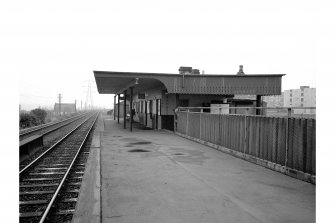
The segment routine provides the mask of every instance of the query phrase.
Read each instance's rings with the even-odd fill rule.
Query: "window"
[[[301,102],[305,101],[304,100],[304,98],[301,98]]]
[[[187,99],[181,99],[183,100],[179,100],[179,103],[180,107],[188,107],[189,105],[189,100]]]

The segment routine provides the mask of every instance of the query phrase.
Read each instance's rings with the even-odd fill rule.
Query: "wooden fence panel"
[[[195,113],[177,112],[177,131],[181,133],[213,143],[234,150],[244,153],[288,167],[315,175],[315,119],[273,117],[255,116],[223,115],[204,113]]]
[[[268,159],[272,162],[276,162],[277,161],[277,157],[276,157],[278,145],[277,141],[278,135],[278,119],[272,118],[270,118],[270,124],[272,128],[271,135],[271,141],[269,147],[270,148],[272,148],[270,152],[270,159]]]
[[[276,163],[277,163],[284,166],[285,165],[286,147],[286,119],[284,118],[276,118],[277,121],[278,119],[278,133],[277,144],[276,159]]]
[[[200,137],[200,114],[196,113],[189,113],[188,120],[188,135],[193,137],[198,138]]]
[[[187,117],[187,113],[181,112],[179,114],[178,112],[177,119],[177,131],[183,134],[186,134],[186,127]]]
[[[314,119],[310,119],[307,121],[306,136],[306,162],[305,166],[306,172],[310,173],[315,174],[315,158],[316,160],[315,153],[316,148],[315,137],[316,123]]]

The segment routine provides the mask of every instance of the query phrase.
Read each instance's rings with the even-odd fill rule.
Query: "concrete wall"
[[[265,103],[266,102],[267,107],[283,107],[284,105],[284,96],[282,95],[277,95],[273,96],[263,96],[262,99]]]
[[[161,108],[161,114],[164,115],[174,115],[174,110],[177,106],[176,95],[174,94],[164,94],[162,95]]]

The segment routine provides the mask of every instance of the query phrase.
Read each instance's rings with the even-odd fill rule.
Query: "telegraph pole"
[[[59,104],[59,114],[61,117],[61,101],[62,95],[60,94],[58,94]]]

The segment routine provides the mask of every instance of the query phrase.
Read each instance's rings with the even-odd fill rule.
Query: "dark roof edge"
[[[267,76],[279,76],[281,77],[287,75],[285,74],[247,74],[243,75],[229,74],[205,74],[201,75],[197,74],[188,74],[184,76],[204,77],[216,77],[220,76],[233,77],[244,77]],[[109,71],[97,71],[93,70],[94,74],[121,74],[140,75],[154,75],[173,76],[182,76],[182,74],[178,74],[162,73],[155,73],[137,72],[127,72]]]

